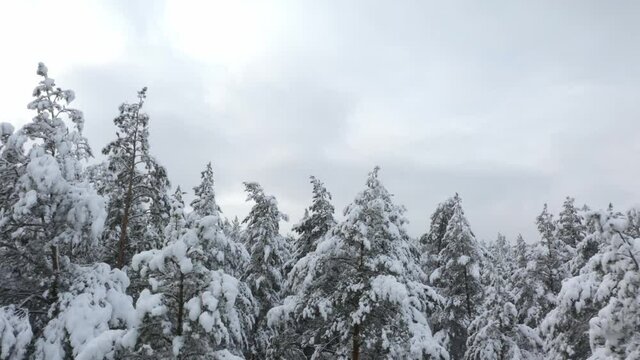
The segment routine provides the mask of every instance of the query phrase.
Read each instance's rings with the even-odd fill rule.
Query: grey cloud
[[[457,191],[461,194],[473,229],[480,238],[493,239],[499,230],[513,238],[520,231],[531,241],[537,238],[534,221],[545,201],[557,212],[566,194],[595,207],[605,207],[610,200],[620,208],[635,204],[640,194],[634,181],[640,174],[633,162],[640,152],[636,139],[640,129],[640,108],[635,97],[640,77],[640,32],[637,27],[638,2],[417,2],[400,5],[392,1],[349,2],[298,2],[274,1],[273,8],[281,17],[276,40],[236,78],[225,69],[184,57],[164,39],[162,4],[116,2],[111,5],[113,21],[125,22],[131,31],[126,62],[79,68],[55,76],[61,85],[77,90],[77,105],[87,113],[86,132],[97,151],[115,134],[111,123],[120,102],[134,100],[137,89],[149,86],[148,112],[152,117],[151,139],[154,153],[169,170],[172,181],[190,191],[206,161],[213,161],[222,207],[228,216],[247,214],[241,181],[257,180],[276,197],[295,223],[310,200],[309,174],[320,176],[334,194],[339,212],[363,188],[366,175],[374,165],[382,165],[382,180],[408,210],[411,234],[421,235],[436,204]]]

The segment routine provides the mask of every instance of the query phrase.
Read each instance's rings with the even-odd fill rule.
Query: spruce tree
[[[537,227],[541,237],[539,243],[534,247],[532,255],[535,263],[530,272],[531,277],[530,281],[540,287],[537,290],[538,297],[537,301],[540,313],[543,317],[555,306],[556,296],[560,290],[561,286],[562,280],[568,276],[568,270],[565,266],[567,259],[568,261],[566,249],[567,245],[556,237],[556,224],[553,218],[553,215],[549,213],[547,204],[544,204],[543,210],[536,220]]]
[[[463,359],[470,360],[501,360],[518,359],[529,360],[540,359],[540,353],[542,345],[542,341],[535,330],[526,325],[518,324],[518,314],[508,285],[509,273],[509,266],[506,258],[496,254],[489,269],[490,284],[485,292],[485,298],[478,315],[470,325],[470,335],[467,342],[467,349]]]
[[[298,294],[288,297],[281,306],[274,308],[269,314],[270,324],[304,323],[306,331],[300,339],[301,345],[313,347],[312,359],[421,359],[425,358],[438,359],[447,357],[446,351],[433,339],[427,317],[441,298],[429,287],[424,284],[425,276],[418,263],[418,252],[405,230],[404,208],[393,203],[392,196],[380,182],[377,167],[369,175],[366,187],[344,211],[345,216],[318,245],[314,251],[303,258],[295,265],[290,277],[294,289],[299,289]]]
[[[322,182],[313,176],[310,176],[313,187],[312,205],[305,210],[302,220],[291,229],[299,235],[291,239],[292,249],[292,258],[285,264],[285,272],[289,273],[299,260],[314,252],[317,245],[336,223],[333,216],[334,208],[330,202],[331,196]],[[312,346],[303,346],[300,341],[305,335],[307,324],[302,322],[279,327],[276,336],[272,338],[268,355],[271,359],[296,359],[305,357],[314,351]],[[296,294],[299,289],[288,286],[287,292],[281,295],[285,296]]]
[[[203,246],[208,253],[208,259],[205,265],[210,269],[223,269],[226,273],[236,277],[241,277],[249,260],[249,255],[245,247],[239,242],[238,235],[224,223],[221,217],[222,212],[216,201],[212,166],[209,162],[201,175],[201,183],[194,188],[195,197],[191,204],[193,210],[188,217],[188,222],[197,228],[203,241]]]
[[[422,258],[421,260],[425,269],[428,274],[432,272],[440,266],[439,255],[446,245],[444,238],[450,220],[453,214],[453,198],[450,198],[439,204],[434,212],[431,216],[430,227],[427,233],[420,237],[419,241],[422,248]]]
[[[640,337],[637,330],[640,326],[640,260],[638,247],[639,241],[631,235],[627,218],[610,207],[608,210],[592,213],[588,216],[596,222],[596,230],[586,238],[600,244],[598,252],[589,259],[576,275],[563,282],[558,298],[558,306],[546,316],[541,326],[541,330],[546,339],[545,349],[547,359],[603,359],[613,358],[628,359],[637,358],[640,353]]]
[[[298,234],[298,236],[294,243],[293,258],[292,264],[294,264],[303,257],[314,250],[319,241],[336,223],[333,216],[334,212],[334,207],[330,202],[332,198],[322,182],[313,176],[310,176],[311,182],[313,186],[313,200],[311,206],[305,210],[305,215],[299,223],[293,226],[292,230]]]
[[[565,201],[557,223],[557,238],[572,249],[575,249],[585,236],[585,228],[582,217],[574,205],[575,199],[568,196]]]
[[[215,216],[220,218],[221,209],[217,204],[215,195],[213,169],[210,161],[206,166],[205,170],[201,172],[201,181],[199,185],[194,188],[195,199],[190,204],[193,210],[192,215],[202,218],[206,216]]]
[[[536,270],[536,263],[532,259],[533,250],[525,241],[520,234],[516,241],[516,245],[514,250],[516,266],[511,275],[512,293],[518,316],[518,323],[526,325],[535,329],[544,317],[548,308],[544,307],[548,302],[544,285]]]
[[[286,215],[280,212],[275,197],[265,194],[261,186],[254,182],[243,183],[248,194],[247,201],[253,201],[254,205],[249,214],[243,221],[247,226],[243,234],[243,242],[249,249],[250,258],[243,278],[249,285],[257,304],[257,312],[254,331],[252,337],[252,346],[246,357],[257,359],[265,359],[270,338],[273,334],[267,325],[266,315],[269,310],[280,302],[285,278],[284,269],[285,262],[290,258],[290,251],[283,236],[279,232],[279,221],[288,219]]]
[[[135,352],[141,358],[173,358],[184,359],[197,358],[226,359],[231,355],[239,356],[247,349],[250,331],[253,323],[254,305],[249,287],[219,266],[211,266],[225,257],[235,256],[219,245],[224,235],[220,227],[210,221],[214,216],[208,216],[195,220],[192,228],[188,228],[180,188],[173,196],[171,220],[165,231],[167,242],[163,248],[144,251],[134,256],[132,266],[146,278],[150,287],[142,291],[141,297],[151,294],[159,294],[164,311],[149,315],[144,318]]]
[[[460,359],[464,356],[468,332],[468,327],[476,315],[482,296],[482,289],[479,266],[481,259],[480,249],[463,211],[460,197],[457,193],[452,199],[452,215],[448,223],[447,230],[443,238],[444,246],[438,256],[440,265],[430,276],[432,283],[439,288],[445,302],[441,311],[437,312],[434,321],[436,327],[438,331],[437,335],[445,345],[453,359]]]

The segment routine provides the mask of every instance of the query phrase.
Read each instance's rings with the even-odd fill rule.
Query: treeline
[[[0,359],[317,359],[640,359],[640,214],[635,208],[623,213],[610,207],[600,211],[577,207],[569,196],[557,218],[545,206],[536,220],[540,238],[528,243],[520,236],[511,242],[500,234],[491,244],[477,240],[469,225],[458,194],[439,204],[425,227],[429,230],[417,240],[407,235],[403,209],[382,184],[377,166],[367,177],[364,188],[344,210],[343,220],[336,221],[330,193],[319,179],[311,177],[312,201],[290,236],[280,235],[279,222],[287,218],[274,198],[255,182],[243,183],[253,208],[243,220],[225,218],[216,201],[213,166],[207,163],[188,207],[179,186],[172,188],[165,168],[152,156],[148,140],[150,118],[144,111],[146,87],[138,93],[137,101],[121,105],[114,120],[117,135],[102,151],[104,162],[86,166],[93,153],[83,133],[83,112],[70,107],[75,92],[58,88],[42,63],[36,72],[42,77],[27,108],[35,114],[31,122],[18,129],[7,123],[0,124]]]

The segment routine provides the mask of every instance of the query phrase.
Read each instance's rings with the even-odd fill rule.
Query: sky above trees
[[[640,32],[636,20],[640,10],[638,2],[493,2],[480,4],[468,1],[454,3],[372,1],[367,3],[268,1],[207,1],[206,5],[193,1],[62,1],[47,3],[33,0],[0,4],[0,42],[4,48],[0,69],[3,120],[22,126],[32,115],[24,105],[37,78],[32,69],[41,60],[56,72],[56,78],[78,93],[74,106],[84,111],[87,121],[85,133],[95,149],[101,149],[114,135],[113,121],[119,104],[132,98],[141,87],[148,86],[147,112],[153,119],[150,141],[159,161],[166,166],[173,183],[189,190],[200,181],[197,175],[208,161],[213,161],[220,204],[226,215],[244,217],[248,212],[242,181],[258,181],[278,198],[282,211],[299,220],[308,201],[308,175],[318,175],[332,193],[338,214],[360,188],[362,179],[374,165],[381,165],[386,184],[394,191],[395,201],[408,207],[409,230],[415,237],[428,229],[428,218],[437,204],[458,191],[465,199],[465,213],[478,238],[494,239],[498,230],[513,240],[519,231],[530,241],[537,237],[534,220],[546,201],[555,214],[568,194],[595,208],[605,208],[610,200],[618,209],[633,205],[640,192],[635,183],[640,171],[630,160],[640,149],[636,137],[640,129],[637,95],[640,73]]]

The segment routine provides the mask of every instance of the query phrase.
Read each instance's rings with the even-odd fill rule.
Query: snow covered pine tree
[[[248,225],[243,234],[244,242],[250,249],[250,259],[243,280],[247,282],[257,303],[257,310],[251,348],[246,355],[249,359],[265,359],[270,339],[273,333],[267,325],[266,314],[271,308],[279,303],[282,294],[285,276],[283,272],[285,263],[290,256],[290,251],[284,238],[279,233],[279,220],[288,220],[287,216],[279,211],[275,197],[265,194],[261,186],[254,182],[244,183],[248,195],[247,199],[256,202],[243,222]]]
[[[120,114],[113,120],[118,129],[116,133],[117,138],[108,144],[102,151],[107,157],[108,178],[103,180],[103,186],[98,190],[109,199],[108,208],[107,228],[105,232],[105,241],[114,248],[115,264],[119,269],[128,264],[134,252],[162,246],[162,231],[166,224],[163,214],[168,212],[168,200],[166,196],[169,185],[166,171],[149,153],[149,116],[141,111],[146,98],[147,88],[143,88],[138,94],[138,102],[131,104],[124,103],[119,107]]]
[[[378,178],[377,166],[369,175],[366,188],[344,211],[345,219],[336,225],[314,250],[298,261],[292,271],[293,289],[300,289],[298,294],[287,297],[282,305],[269,311],[269,323],[273,325],[289,321],[298,322],[307,319],[318,319],[306,323],[309,327],[302,344],[314,347],[313,359],[421,359],[425,358],[440,359],[448,358],[448,354],[433,337],[426,317],[440,300],[437,294],[429,287],[424,284],[426,277],[418,263],[418,252],[404,229],[403,207],[394,204],[389,193]]]
[[[430,283],[437,287],[444,299],[443,307],[433,314],[434,326],[437,331],[436,336],[446,347],[452,359],[461,359],[464,355],[468,332],[468,327],[475,317],[482,298],[482,286],[480,280],[480,249],[463,211],[460,197],[457,193],[450,201],[452,205],[452,214],[447,224],[447,229],[442,239],[443,247],[436,259],[439,266],[430,275]]]
[[[236,255],[232,246],[221,240],[225,237],[216,214],[217,208],[214,201],[209,203],[210,207],[201,213],[212,213],[205,217],[193,216],[193,225],[188,229],[180,187],[172,198],[172,214],[165,232],[167,243],[163,248],[144,251],[133,257],[132,266],[134,270],[139,270],[151,286],[141,292],[140,298],[144,299],[157,294],[162,304],[144,318],[136,350],[139,357],[152,359],[161,358],[226,360],[239,357],[248,347],[250,331],[254,320],[254,305],[249,287],[225,271],[224,263]]]
[[[37,113],[31,122],[9,136],[7,140],[15,170],[19,176],[0,219],[0,253],[2,257],[2,304],[13,303],[20,308],[4,307],[0,346],[0,354],[18,360],[28,350],[33,359],[59,360],[67,358],[86,359],[92,357],[112,359],[116,349],[131,345],[130,329],[136,326],[132,311],[132,299],[125,294],[129,281],[125,274],[104,264],[81,265],[95,260],[93,249],[97,247],[105,218],[104,201],[84,178],[82,162],[92,154],[82,132],[84,121],[81,111],[66,107],[75,97],[74,91],[57,88],[45,65],[40,63],[37,72],[43,79],[33,92],[34,100],[27,106]],[[28,343],[29,329],[25,321],[28,310],[34,342]]]

